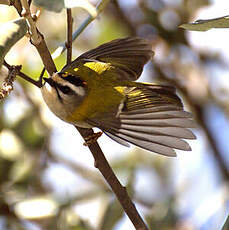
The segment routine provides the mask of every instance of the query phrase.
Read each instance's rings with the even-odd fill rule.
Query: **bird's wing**
[[[63,68],[64,70],[69,68],[72,69],[76,68],[80,63],[85,62],[97,62],[106,63],[113,67],[111,71],[113,71],[116,76],[120,76],[120,80],[131,80],[133,81],[138,79],[142,72],[144,66],[150,59],[153,55],[152,47],[148,41],[144,39],[136,37],[128,37],[130,38],[117,39],[107,43],[101,45],[91,50],[84,53],[77,58],[68,66]]]
[[[181,101],[175,93],[174,87],[152,85],[139,89],[138,87],[126,88],[126,98],[122,105],[119,107],[119,111],[113,112],[103,116],[103,118],[94,118],[89,120],[88,123],[101,129],[112,139],[123,145],[128,146],[128,142],[147,150],[168,156],[176,156],[174,149],[178,149],[187,151],[191,150],[189,144],[182,139],[195,139],[195,136],[189,128],[195,127],[195,122],[191,119],[192,115],[184,110]]]

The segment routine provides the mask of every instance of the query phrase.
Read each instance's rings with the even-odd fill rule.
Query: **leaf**
[[[61,10],[65,7],[64,0],[34,0],[34,4],[38,6],[42,7],[49,11],[53,11],[57,13],[62,11]],[[75,0],[71,0],[73,1]]]
[[[228,230],[229,228],[229,215],[226,220],[222,229],[223,230]]]
[[[94,17],[98,16],[97,15],[97,11],[95,7],[89,2],[85,0],[65,0],[65,6],[66,8],[70,8],[79,7],[84,9],[90,14]]]
[[[2,65],[4,58],[7,53],[13,45],[23,37],[26,33],[28,29],[26,21],[24,18],[22,18],[12,21],[10,21],[1,25],[0,28],[1,33],[0,34],[0,66]]]
[[[180,25],[179,27],[185,29],[195,31],[205,31],[209,30],[213,28],[229,28],[229,15],[221,17],[217,18],[204,20],[198,20],[193,23],[189,23]]]
[[[73,8],[77,7],[85,9],[86,11],[94,17],[98,16],[97,15],[97,12],[95,7],[89,2],[86,0],[34,0],[35,4],[44,8],[47,10],[57,12],[57,13],[61,11],[64,8]]]

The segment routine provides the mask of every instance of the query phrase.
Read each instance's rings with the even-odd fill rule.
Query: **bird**
[[[126,146],[132,144],[146,150],[166,156],[176,156],[175,149],[187,151],[191,151],[191,148],[185,139],[197,139],[190,128],[196,128],[196,123],[192,118],[192,114],[184,110],[181,99],[177,96],[175,87],[168,85],[161,85],[149,83],[135,82],[140,76],[146,63],[151,60],[154,54],[151,43],[146,39],[138,37],[126,37],[112,40],[82,54],[69,64],[64,66],[59,72],[54,73],[51,77],[45,78],[41,90],[43,98],[50,110],[61,119],[66,122],[82,128],[98,128],[109,137],[120,144]]]

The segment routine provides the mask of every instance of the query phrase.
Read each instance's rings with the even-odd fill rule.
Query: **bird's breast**
[[[67,119],[69,115],[67,111],[64,108],[62,104],[59,100],[57,95],[55,89],[48,84],[46,84],[41,88],[41,92],[44,100],[47,105],[52,112],[61,119],[65,121],[67,121]]]

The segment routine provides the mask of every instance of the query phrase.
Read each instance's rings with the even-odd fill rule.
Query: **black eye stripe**
[[[67,94],[73,94],[74,93],[72,89],[68,86],[64,86],[59,84],[56,85],[57,87],[62,93]]]
[[[85,83],[80,77],[69,74],[66,76],[65,77],[66,73],[63,74],[60,74],[61,78],[67,81],[76,86],[85,86]]]

